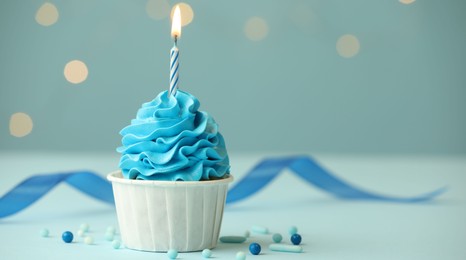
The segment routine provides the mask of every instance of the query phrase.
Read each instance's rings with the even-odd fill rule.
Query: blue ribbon
[[[286,167],[308,183],[313,185],[328,193],[342,199],[354,199],[373,200],[393,202],[402,202],[409,203],[427,201],[432,199],[446,191],[446,187],[418,196],[405,198],[392,197],[371,193],[351,185],[336,177],[331,173],[323,168],[311,158],[307,156],[292,156],[288,157],[282,157],[265,159],[260,162],[241,179],[234,187],[229,190],[227,197],[227,203],[233,203],[247,198],[262,189],[282,172]],[[20,183],[0,198],[0,218],[6,217],[19,212],[26,208],[35,202],[61,182],[65,182],[80,191],[94,198],[113,205],[114,201],[111,184],[106,180],[97,174],[90,171],[72,171],[74,172],[37,175],[28,178]]]

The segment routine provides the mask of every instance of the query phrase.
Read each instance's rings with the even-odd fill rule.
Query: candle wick
[[[174,45],[177,46],[177,43],[178,37],[176,34],[174,37]]]

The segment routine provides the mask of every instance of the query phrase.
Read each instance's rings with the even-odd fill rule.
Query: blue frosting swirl
[[[229,159],[226,149],[224,139],[218,130],[218,126],[212,117],[204,111],[198,111],[199,101],[189,93],[178,90],[175,96],[168,95],[168,91],[161,92],[155,99],[150,102],[144,103],[137,113],[136,118],[132,120],[130,125],[119,131],[122,136],[122,146],[116,149],[122,154],[119,165],[125,178],[130,179],[195,181],[221,178],[230,173]]]

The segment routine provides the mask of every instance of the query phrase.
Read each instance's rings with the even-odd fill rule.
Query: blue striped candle
[[[174,39],[174,45],[170,52],[170,80],[169,95],[175,96],[178,88],[179,76],[179,50],[177,47],[177,41],[181,34],[181,20],[180,9],[178,5],[177,5],[174,12],[172,23],[171,34]]]

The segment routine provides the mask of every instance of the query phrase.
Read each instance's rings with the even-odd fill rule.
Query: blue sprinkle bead
[[[292,235],[296,234],[298,231],[297,227],[295,226],[291,226],[288,231],[289,231],[289,234]]]
[[[290,239],[292,243],[292,244],[297,245],[299,245],[300,244],[302,239],[300,235],[299,234],[295,234],[293,235],[292,235]]]
[[[272,238],[275,243],[280,243],[282,240],[283,239],[281,234],[277,233],[274,233],[276,234],[273,234]]]
[[[115,249],[119,249],[121,244],[119,240],[113,240],[112,243],[112,247]]]
[[[250,254],[257,255],[261,252],[261,246],[257,243],[251,243],[249,247],[249,251],[252,253]]]
[[[205,258],[210,258],[212,255],[212,251],[209,249],[204,249],[202,252],[202,256]]]
[[[174,250],[175,249],[171,249],[167,251],[167,255],[169,259],[176,259],[178,254],[178,251]]]
[[[45,228],[40,231],[40,235],[43,237],[48,237],[49,233],[49,230]]]
[[[66,243],[71,243],[73,240],[73,233],[69,231],[64,231],[66,232],[63,232],[62,236],[62,240]]]
[[[236,260],[245,260],[246,258],[246,254],[244,252],[240,251],[238,252],[237,252],[236,256]]]

